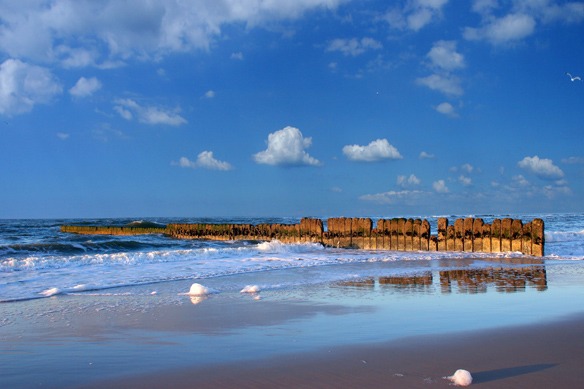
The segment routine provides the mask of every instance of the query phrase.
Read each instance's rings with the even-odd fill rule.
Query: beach
[[[348,263],[339,265],[245,273],[200,280],[185,280],[55,295],[51,297],[3,304],[1,365],[2,383],[11,388],[45,387],[50,388],[193,388],[308,388],[449,387],[451,383],[443,378],[462,368],[470,371],[474,378],[473,386],[499,388],[581,386],[580,367],[584,361],[584,311],[582,307],[584,272],[582,261],[545,260],[522,258],[481,258],[432,260],[414,271],[398,273],[394,262]],[[193,282],[203,283],[209,294],[189,297],[188,290]],[[321,279],[320,273],[337,273],[334,281],[308,282]],[[241,293],[246,285],[257,286],[257,293]]]
[[[512,327],[488,331],[468,332],[443,336],[423,336],[381,344],[334,348],[323,351],[255,361],[211,366],[203,369],[195,367],[152,374],[141,375],[81,386],[87,388],[109,387],[114,388],[258,388],[444,388],[453,386],[444,376],[453,374],[458,367],[470,370],[473,378],[472,386],[487,388],[549,388],[554,386],[572,388],[581,387],[583,383],[581,367],[584,362],[584,314],[556,321],[518,327]]]

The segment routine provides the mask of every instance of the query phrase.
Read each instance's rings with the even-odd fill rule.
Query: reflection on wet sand
[[[444,271],[440,271],[440,279],[441,291],[444,293],[451,293],[453,284],[456,284],[458,292],[467,293],[485,293],[488,287],[494,285],[497,291],[506,293],[524,291],[528,286],[534,288],[539,291],[543,291],[547,289],[547,282],[545,268],[542,266],[528,266],[530,267],[512,268],[498,268],[476,269]]]
[[[341,286],[356,287],[366,287],[373,288],[377,285],[381,287],[404,291],[417,292],[429,291],[434,284],[435,278],[439,281],[441,293],[450,293],[454,291],[460,293],[486,293],[488,289],[494,287],[497,292],[510,293],[524,291],[529,287],[542,291],[547,290],[547,280],[545,267],[542,260],[531,258],[506,258],[504,259],[484,259],[480,261],[492,263],[493,266],[477,268],[462,268],[451,270],[425,271],[421,273],[374,278],[340,283]]]

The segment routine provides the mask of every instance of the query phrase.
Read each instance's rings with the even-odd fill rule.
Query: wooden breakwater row
[[[279,240],[285,243],[310,242],[318,242],[327,246],[373,250],[418,251],[451,251],[496,253],[514,251],[535,256],[544,256],[544,223],[541,218],[525,223],[518,219],[495,219],[490,223],[486,223],[480,218],[457,218],[451,226],[447,218],[438,218],[437,235],[432,235],[430,224],[427,220],[398,218],[390,219],[379,219],[375,227],[371,218],[328,218],[326,232],[322,219],[304,218],[297,224],[170,224],[165,227],[155,228],[132,227],[62,226],[61,231],[70,233],[87,234],[131,235],[138,234],[164,234],[177,239],[246,240]]]
[[[167,234],[167,227],[144,227],[122,226],[88,226],[68,225],[64,225],[60,227],[61,232],[69,233],[82,234],[111,235],[130,235],[153,234]]]

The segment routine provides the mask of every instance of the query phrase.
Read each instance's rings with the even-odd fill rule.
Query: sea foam
[[[444,377],[445,378],[449,380],[454,384],[458,386],[469,386],[472,382],[472,376],[469,371],[462,369],[458,369],[452,376]]]

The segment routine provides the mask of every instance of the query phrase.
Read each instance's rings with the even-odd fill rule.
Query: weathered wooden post
[[[501,222],[501,251],[503,252],[507,252],[512,251],[511,248],[511,231],[512,219],[508,218],[504,218]]]
[[[447,242],[448,236],[447,238],[448,219],[446,218],[438,218],[437,225],[437,250],[440,251],[446,251],[448,250],[447,246]]]
[[[464,219],[456,219],[454,224],[455,234],[455,239],[454,250],[457,251],[464,251]]]
[[[511,250],[515,252],[522,252],[522,240],[523,224],[520,219],[513,219],[511,226]]]
[[[532,255],[537,256],[544,256],[544,247],[545,243],[544,228],[544,220],[537,218],[532,221]]]
[[[482,252],[483,250],[483,229],[484,223],[483,219],[479,218],[473,220],[473,251],[476,252]]]
[[[421,224],[420,229],[420,250],[425,251],[429,251],[430,249],[431,227],[429,222],[425,219],[424,219]],[[437,250],[437,246],[434,250],[434,251]]]
[[[463,246],[463,250],[466,252],[472,252],[473,250],[473,225],[474,219],[469,217],[464,219],[464,231]]]
[[[390,224],[391,242],[391,249],[394,250],[399,250],[398,240],[398,234],[399,230],[398,225],[398,218],[394,218],[390,220]]]
[[[413,219],[407,219],[404,224],[405,247],[405,251],[412,251],[413,249]]]
[[[405,251],[405,243],[406,239],[405,228],[405,224],[406,220],[404,218],[400,218],[399,220],[398,218],[398,245],[397,249],[400,251]]]
[[[491,231],[492,227],[491,224],[489,224],[485,223],[482,228],[482,252],[492,252],[491,239]]]
[[[527,255],[532,255],[532,239],[533,241],[532,232],[532,222],[529,222],[523,225],[522,236],[521,243],[522,241],[522,247],[521,252]]]
[[[499,219],[494,219],[491,226],[491,248],[492,248],[491,252],[501,252],[501,220]]]

